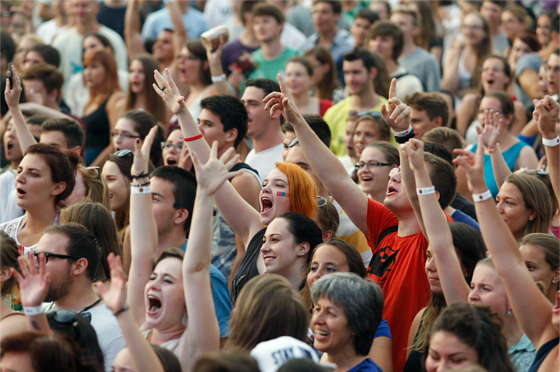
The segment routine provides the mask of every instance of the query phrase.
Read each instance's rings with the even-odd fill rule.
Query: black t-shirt
[[[258,257],[260,253],[260,249],[263,243],[263,238],[265,234],[266,228],[263,228],[252,237],[249,243],[245,254],[234,276],[232,283],[231,294],[232,302],[235,302],[244,285],[252,278],[259,275],[257,264]]]

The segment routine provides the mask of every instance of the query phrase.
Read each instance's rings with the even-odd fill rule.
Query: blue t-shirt
[[[229,321],[232,308],[231,300],[228,289],[226,277],[213,265],[210,265],[210,275],[213,301],[218,322],[220,330],[220,337],[229,337]],[[185,252],[188,245],[188,240],[180,249]]]
[[[351,368],[348,372],[383,372],[383,371],[372,359],[368,358],[367,358],[355,366]]]
[[[155,40],[160,32],[166,28],[173,29],[173,26],[167,8],[163,8],[150,14],[147,18],[142,29],[142,38]],[[200,38],[200,35],[208,29],[208,25],[201,12],[192,7],[189,7],[187,12],[183,14],[183,22],[186,28],[187,33],[190,40],[195,40]]]
[[[479,225],[477,221],[473,218],[467,214],[458,209],[455,209],[451,216],[455,222],[458,222],[466,224],[472,227],[478,231],[480,231]]]

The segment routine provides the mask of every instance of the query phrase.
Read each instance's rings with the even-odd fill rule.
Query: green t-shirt
[[[346,127],[346,123],[348,119],[349,112],[353,109],[350,102],[350,98],[348,97],[333,106],[325,113],[324,118],[331,130],[331,150],[338,156],[342,156],[346,155],[346,148],[344,144],[344,139]],[[378,95],[379,101],[376,106],[373,107],[369,110],[373,111],[380,112],[382,105],[388,101],[383,97]]]
[[[252,59],[256,62],[258,66],[248,77],[248,79],[260,78],[264,78],[269,79],[276,81],[276,77],[278,72],[284,71],[286,65],[289,60],[294,57],[301,55],[300,51],[289,48],[284,48],[281,54],[276,58],[272,60],[268,60],[264,58],[262,54],[260,49],[259,49],[252,53]]]

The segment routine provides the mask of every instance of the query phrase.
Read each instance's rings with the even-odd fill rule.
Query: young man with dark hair
[[[157,232],[157,252],[162,252],[168,248],[181,248],[184,252],[187,248],[188,242],[187,238],[190,230],[192,214],[196,192],[196,180],[193,174],[181,168],[170,166],[155,168],[151,175],[150,184],[152,196],[152,211],[155,221]],[[229,316],[231,311],[231,303],[227,287],[227,280],[213,264],[210,271],[214,304],[220,328],[221,337],[227,337],[228,331]]]
[[[52,145],[64,151],[68,150],[74,152],[77,156],[81,158],[82,152],[84,147],[85,137],[83,130],[79,124],[75,120],[63,118],[53,118],[45,121],[41,127],[41,134],[39,142]]]
[[[402,52],[404,45],[404,37],[402,31],[394,24],[388,21],[379,21],[369,29],[367,45],[369,50],[378,54],[384,61],[390,76],[397,79],[397,85],[396,96],[403,101],[409,95],[414,93],[423,91],[422,83],[416,76],[408,72],[406,69],[399,65],[398,60]]]
[[[43,311],[60,310],[69,310],[82,313],[87,312],[91,317],[91,325],[95,329],[105,361],[105,370],[110,372],[114,358],[125,345],[125,342],[115,317],[93,290],[92,284],[97,280],[96,276],[101,258],[101,251],[93,235],[84,226],[77,224],[66,224],[64,225],[53,225],[46,229],[35,250],[35,255],[44,254],[46,258],[45,270],[49,277],[48,289],[44,301],[53,303],[43,305]],[[41,303],[28,305],[41,306]]]
[[[335,62],[341,58],[354,47],[352,36],[347,30],[339,28],[337,24],[340,18],[342,10],[342,6],[340,0],[314,0],[312,10],[312,19],[316,32],[307,39],[304,50],[309,50],[316,46],[322,46],[329,50]]]
[[[252,142],[253,148],[246,157],[245,162],[258,171],[261,182],[267,176],[270,170],[274,168],[276,162],[280,162],[282,158],[283,149],[281,127],[281,117],[280,113],[276,113],[272,116],[264,107],[263,98],[272,92],[276,92],[280,91],[278,84],[275,81],[267,79],[253,79],[247,81],[245,90],[241,99],[248,113],[248,126],[247,135]]]
[[[35,65],[25,70],[21,77],[27,102],[31,102],[39,104],[55,110],[60,110],[60,103],[61,91],[64,80],[62,73],[53,66],[45,64],[38,64],[40,65]]]
[[[253,7],[252,17],[253,27],[255,36],[259,43],[260,48],[251,55],[253,59],[256,63],[257,67],[248,77],[251,79],[257,78],[276,79],[277,73],[283,71],[288,60],[295,56],[300,55],[300,51],[283,46],[281,41],[281,37],[285,21],[284,15],[279,8],[272,4],[267,3],[263,3]]]
[[[329,125],[332,134],[331,147],[332,151],[338,156],[343,156],[346,152],[344,140],[346,125],[350,111],[374,111],[379,112],[382,105],[386,102],[385,98],[375,93],[374,84],[374,80],[377,74],[377,68],[374,57],[369,51],[362,49],[357,49],[344,56],[343,65],[344,79],[348,97],[333,106],[325,113],[324,118]]]
[[[60,64],[60,54],[57,49],[49,45],[45,44],[38,44],[33,46],[26,52],[24,57],[23,64],[24,69],[27,69],[31,66],[40,64],[44,63],[52,66],[58,68]]]
[[[428,130],[438,127],[443,127],[447,126],[449,118],[448,107],[444,99],[438,93],[425,93],[414,93],[413,95],[409,96],[406,102],[411,108],[411,116],[410,121],[415,133],[416,138],[421,138]]]
[[[438,91],[440,88],[440,72],[438,64],[434,56],[424,49],[417,46],[414,40],[419,31],[418,22],[418,15],[413,9],[401,7],[393,11],[391,18],[391,22],[398,26],[402,33],[403,37],[403,48],[398,61],[399,65],[409,72],[418,77],[422,83],[423,87],[426,91]]]
[[[201,112],[198,119],[198,127],[209,146],[214,142],[218,142],[218,157],[231,148],[236,148],[243,140],[247,132],[247,112],[242,102],[238,98],[223,95],[207,97],[201,101]],[[213,232],[212,263],[223,273],[225,277],[229,277],[238,253],[243,254],[244,250],[237,252],[235,234],[217,209],[213,221],[214,228]],[[261,184],[257,171],[245,163],[239,162],[229,170],[233,171],[244,170],[230,180],[232,185],[245,200],[257,210],[259,206],[259,195]]]
[[[361,48],[365,47],[365,43],[369,28],[376,22],[379,20],[379,16],[373,11],[367,8],[365,8],[358,13],[355,18],[351,26],[350,31],[353,37],[354,41],[354,46],[357,48]]]

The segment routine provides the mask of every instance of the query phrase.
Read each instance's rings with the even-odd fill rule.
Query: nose
[[[468,301],[469,303],[476,302],[480,301],[480,298],[477,290],[475,289],[477,288],[472,288],[474,289],[471,289],[468,295]]]
[[[431,257],[426,260],[426,269],[431,272],[436,272],[437,270],[435,264],[435,260]]]
[[[16,183],[23,183],[24,185],[25,181],[25,177],[23,172],[22,172],[18,174],[17,173],[16,179]]]
[[[504,205],[503,201],[499,201],[497,204],[497,208],[500,214],[503,214],[504,212]]]

